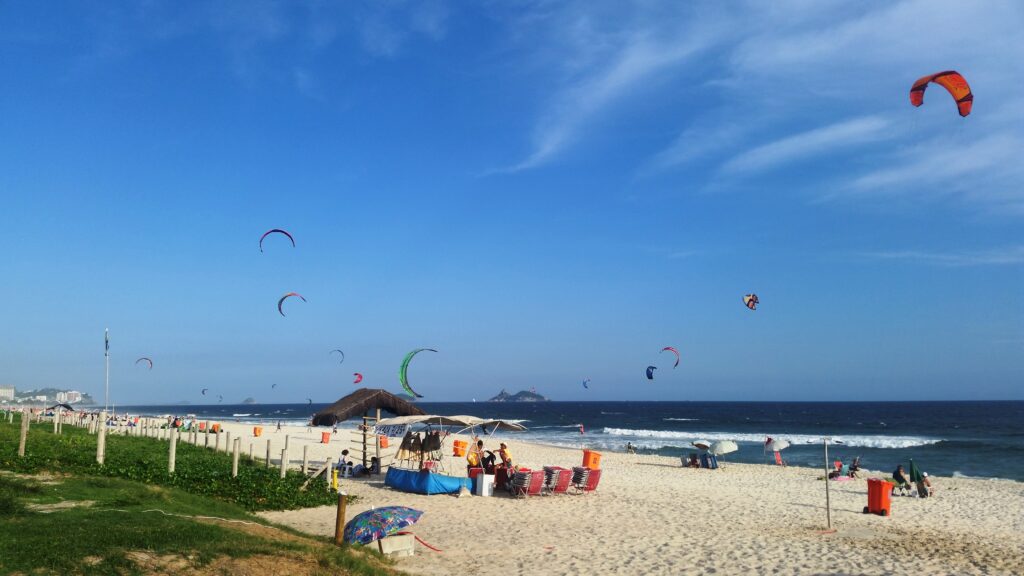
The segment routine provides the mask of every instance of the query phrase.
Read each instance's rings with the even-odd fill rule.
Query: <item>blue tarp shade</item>
[[[385,485],[401,491],[430,495],[435,494],[449,494],[459,492],[462,487],[472,490],[472,484],[470,478],[453,477],[426,471],[420,471],[406,470],[392,467],[388,469],[385,479]]]

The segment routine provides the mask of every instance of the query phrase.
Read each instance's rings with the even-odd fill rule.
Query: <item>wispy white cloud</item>
[[[769,169],[781,164],[811,156],[825,154],[839,148],[850,147],[880,140],[891,136],[887,131],[890,124],[887,120],[877,116],[868,116],[844,121],[796,134],[761,145],[740,154],[722,164],[722,171],[728,173],[750,172]]]
[[[923,264],[956,267],[969,266],[995,266],[1018,265],[1024,264],[1024,245],[1019,245],[1002,248],[973,251],[936,252],[909,250],[862,252],[859,256],[872,259],[914,262]]]

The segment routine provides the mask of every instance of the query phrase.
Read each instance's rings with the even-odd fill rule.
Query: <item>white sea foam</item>
[[[663,418],[664,421],[697,421],[700,419],[692,418]]]
[[[665,440],[675,440],[692,441],[698,439],[704,439],[712,441],[723,440],[730,440],[738,442],[764,444],[766,434],[731,432],[700,432],[610,428],[606,427],[601,430],[602,434],[619,437],[654,438]],[[905,448],[935,444],[943,439],[912,436],[866,435],[832,435],[832,441],[846,446],[874,448]],[[821,436],[801,434],[767,434],[774,438],[787,440],[794,444],[813,444],[821,442]]]
[[[235,413],[231,415],[234,417],[245,417],[252,416],[252,413]]]

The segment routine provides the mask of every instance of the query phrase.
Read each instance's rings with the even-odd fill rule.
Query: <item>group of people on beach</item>
[[[467,462],[467,475],[472,468],[484,468],[486,474],[493,474],[496,466],[497,459],[501,458],[501,465],[507,468],[513,468],[513,462],[511,453],[505,442],[500,443],[497,454],[489,450],[485,450],[483,440],[477,438],[476,441],[469,449],[466,456]]]
[[[894,486],[891,493],[896,496],[898,492],[905,495],[912,495],[911,489],[912,485],[902,465],[898,465],[896,469],[893,473]],[[922,472],[920,481],[916,482],[917,495],[923,498],[935,495],[935,489],[927,472]]]

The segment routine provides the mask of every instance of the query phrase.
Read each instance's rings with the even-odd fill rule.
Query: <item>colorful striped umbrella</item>
[[[395,533],[417,522],[423,512],[408,507],[398,506],[391,506],[369,510],[354,517],[346,524],[343,534],[344,540],[351,544],[367,544]]]

